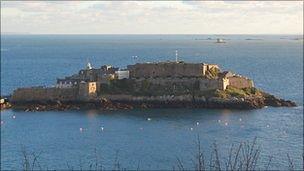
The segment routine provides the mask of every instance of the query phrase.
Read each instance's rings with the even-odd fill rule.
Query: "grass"
[[[230,86],[229,87],[228,85],[226,90],[217,90],[214,92],[214,96],[224,98],[236,97],[241,98],[252,96],[258,97],[263,95],[263,92],[254,87],[249,88],[245,88],[241,89]]]
[[[198,135],[194,151],[193,158],[186,159],[193,162],[193,167],[185,166],[182,159],[176,156],[176,165],[172,165],[172,170],[178,170],[182,171],[187,170],[194,170],[199,171],[210,170],[214,170],[218,171],[223,170],[231,171],[248,170],[273,170],[272,163],[274,158],[273,156],[269,156],[268,160],[263,162],[267,164],[261,164],[261,146],[257,142],[257,138],[254,138],[252,142],[247,141],[239,143],[238,145],[231,145],[231,147],[226,155],[224,155],[228,157],[223,157],[218,146],[216,142],[212,143],[210,157],[207,157],[204,152],[200,139]],[[119,151],[116,151],[114,158],[114,162],[111,168],[106,168],[103,164],[99,155],[95,148],[93,158],[89,161],[84,161],[80,159],[77,166],[72,166],[67,162],[67,168],[60,168],[63,170],[92,170],[96,171],[109,170],[130,170],[123,167],[119,160]],[[26,151],[24,147],[22,149],[23,160],[22,162],[23,170],[29,171],[38,170],[48,170],[47,166],[42,167],[39,162],[39,158],[42,153],[30,153]],[[287,169],[291,171],[298,170],[295,166],[292,158],[287,154],[286,158],[287,164],[286,168],[281,169]],[[132,170],[141,170],[139,163],[136,167],[131,169]],[[304,158],[304,154],[302,157]]]

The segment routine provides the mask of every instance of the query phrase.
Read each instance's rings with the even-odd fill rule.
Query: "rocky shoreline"
[[[120,98],[122,99],[118,99],[112,98],[110,101],[109,98],[101,98],[93,100],[87,101],[44,101],[33,101],[13,103],[9,106],[14,110],[21,110],[29,112],[36,111],[46,111],[55,110],[55,111],[92,109],[101,110],[128,110],[136,108],[197,108],[220,109],[242,109],[246,110],[262,108],[266,106],[279,107],[293,107],[297,104],[291,101],[277,98],[275,96],[267,94],[267,95],[257,97],[237,98],[235,97],[227,99],[217,97],[205,98],[201,98],[190,96],[183,96],[183,100],[181,97],[169,98],[161,98],[152,97],[148,97],[144,99],[144,97],[136,97],[131,100]],[[3,109],[1,105],[1,110]]]

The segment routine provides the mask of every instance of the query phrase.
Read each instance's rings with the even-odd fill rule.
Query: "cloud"
[[[43,33],[59,33],[66,34],[71,33],[75,34],[79,33],[84,34],[90,33],[99,34],[190,34],[264,34],[270,33],[275,34],[303,34],[303,2],[286,2],[282,1],[276,2],[268,2],[216,1],[149,1],[145,2],[141,1],[106,1],[102,2],[98,1],[35,1],[17,2],[1,1],[1,30],[4,32],[20,32]]]

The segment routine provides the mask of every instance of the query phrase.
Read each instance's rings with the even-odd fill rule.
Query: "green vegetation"
[[[216,90],[214,94],[217,97],[226,98],[233,97],[237,97],[242,98],[250,96],[262,96],[262,92],[259,90],[253,87],[251,88],[246,88],[240,89],[230,86],[228,86],[226,90]]]

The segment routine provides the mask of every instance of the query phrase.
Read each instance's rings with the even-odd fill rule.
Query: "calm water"
[[[293,158],[296,168],[301,169],[303,148],[303,42],[292,39],[300,36],[293,36],[279,35],[274,36],[262,35],[258,36],[244,35],[220,36],[229,40],[224,44],[217,44],[212,40],[203,40],[209,37],[217,38],[213,35],[180,35],[128,36],[124,35],[110,36],[101,35],[83,36],[78,35],[64,36],[39,36],[29,35],[25,36],[1,35],[1,94],[5,95],[9,94],[18,87],[42,85],[50,86],[55,83],[56,78],[72,74],[84,67],[88,60],[96,67],[106,64],[122,67],[137,62],[175,60],[175,49],[179,50],[180,59],[189,62],[195,62],[218,63],[224,70],[228,69],[254,79],[256,86],[277,96],[295,101],[300,106],[293,108],[274,108],[270,107],[258,110],[245,111],[229,110],[182,109],[158,109],[108,112],[92,111],[36,112],[28,113],[8,110],[1,113],[1,146],[1,169],[22,169],[22,155],[21,150],[23,145],[30,152],[42,152],[39,161],[44,168],[55,169],[67,169],[67,163],[77,169],[80,163],[86,167],[89,161],[94,161],[95,151],[106,168],[112,169],[116,155],[123,168],[134,169],[138,167],[142,169],[170,169],[177,164],[177,157],[181,159],[187,168],[192,169],[195,149],[195,140],[199,134],[206,156],[210,156],[210,146],[216,141],[220,150],[221,156],[225,156],[229,147],[233,144],[244,141],[252,141],[255,136],[262,149],[261,157],[266,160],[270,154],[274,157],[271,167],[278,169],[287,169],[287,152]],[[261,160],[259,168],[264,168],[265,163]],[[137,60],[133,60],[132,56],[138,56]]]

